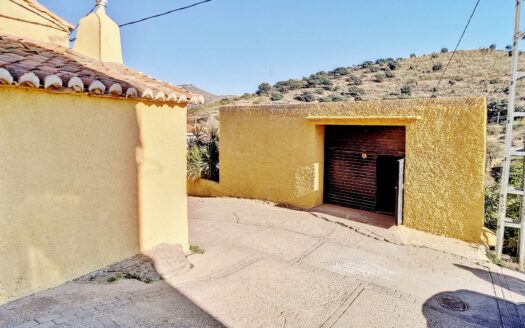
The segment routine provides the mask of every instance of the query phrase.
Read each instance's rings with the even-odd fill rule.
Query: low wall
[[[0,153],[4,154],[0,159],[0,274],[0,304],[24,295],[55,286],[110,264],[134,255],[143,250],[164,242],[178,243],[188,250],[186,207],[185,109],[139,103],[129,100],[117,100],[76,95],[56,94],[22,88],[2,87],[0,91]]]
[[[221,187],[219,183],[211,180],[201,179],[197,180],[187,180],[187,190],[188,196],[205,197],[220,197],[225,195],[221,190]]]
[[[454,99],[436,99],[333,103],[329,104],[229,107],[221,108],[220,175],[219,192],[223,195],[267,200],[303,208],[311,208],[323,203],[324,181],[324,125],[353,125],[404,126],[406,130],[404,225],[427,232],[479,243],[482,233],[484,210],[484,183],[486,104],[483,98],[460,98]]]

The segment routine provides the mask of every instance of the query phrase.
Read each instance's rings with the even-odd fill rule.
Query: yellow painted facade
[[[185,145],[186,109],[136,100],[47,92],[42,90],[3,86],[0,90],[0,153],[4,155],[0,159],[0,258],[0,304],[15,298],[55,286],[107,265],[124,259],[161,243],[178,243],[188,250],[186,195],[186,152]]]
[[[220,182],[218,190],[224,195],[261,199],[309,209],[323,203],[324,150],[324,126],[336,124],[347,125],[385,125],[406,127],[406,160],[404,212],[404,224],[411,228],[473,242],[480,242],[482,232],[484,211],[484,184],[486,105],[484,98],[456,99],[394,100],[390,101],[333,103],[327,104],[222,108],[220,113],[221,129],[220,154]],[[190,195],[194,192],[195,186],[190,184]]]
[[[7,34],[58,45],[65,47],[69,46],[70,29],[74,27],[59,18],[51,12],[47,10],[41,5],[37,3],[31,5],[26,0],[4,0],[0,2],[0,34]]]

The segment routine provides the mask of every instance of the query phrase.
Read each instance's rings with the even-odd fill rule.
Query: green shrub
[[[487,133],[490,135],[494,136],[498,136],[502,131],[502,126],[497,124],[489,124],[487,127]]]
[[[449,49],[448,51],[448,48],[445,48],[445,47],[441,49],[441,53],[448,53]]]
[[[304,92],[299,95],[295,97],[296,100],[306,102],[312,102],[316,100],[316,99],[315,95],[310,92]]]
[[[363,93],[364,95],[364,90],[356,86],[351,86],[348,91],[344,94],[347,95],[354,97],[360,97]]]
[[[384,65],[387,61],[388,60],[384,59],[380,58],[382,59],[377,59],[375,62],[376,65],[380,65],[380,66]]]
[[[451,79],[448,81],[449,85],[455,85],[456,83],[456,81]]]
[[[352,75],[354,74],[350,75],[349,76],[347,79],[348,84],[351,85],[361,85],[362,83],[362,79],[356,75]]]
[[[368,68],[368,72],[373,73],[375,73],[379,71],[380,70],[379,67],[375,66],[371,66]]]
[[[222,106],[230,104],[234,101],[232,98],[226,97],[227,98],[220,99],[218,102],[218,104]]]
[[[286,93],[291,90],[295,90],[303,88],[306,84],[305,81],[300,80],[288,79],[290,80],[277,82],[274,86],[274,89],[282,93]]]
[[[440,71],[443,67],[442,63],[435,63],[434,65],[433,63],[432,70],[434,72]]]
[[[285,94],[289,92],[290,90],[290,88],[285,84],[281,84],[281,82],[279,82],[274,85],[273,89],[280,93]]]
[[[328,96],[320,98],[319,101],[322,102],[336,102],[345,101],[346,99],[343,95],[335,93]]]
[[[506,111],[508,106],[508,103],[506,99],[502,99],[504,100],[494,100],[490,101],[487,105],[487,110],[490,112]]]
[[[410,54],[410,58],[416,58],[417,57],[416,54]]]
[[[266,83],[261,83],[258,87],[257,91],[256,92],[257,95],[268,95],[271,90],[272,90],[272,86],[268,83],[264,82]]]
[[[284,97],[284,95],[282,93],[278,92],[274,92],[270,95],[270,99],[273,101],[278,101],[283,99]]]
[[[205,251],[200,246],[196,245],[190,245],[190,251],[194,254],[204,254]]]
[[[373,65],[374,63],[371,61],[367,61],[363,62],[360,66],[363,68],[367,68]]]
[[[412,93],[412,87],[410,85],[406,84],[400,88],[401,95],[402,94],[404,96],[410,96]]]
[[[496,50],[496,44],[492,44],[489,46],[489,50],[493,50],[491,51]]]
[[[305,79],[306,83],[306,87],[311,88],[319,86],[332,86],[333,82],[327,72],[322,71],[314,74]]]
[[[385,74],[383,73],[377,73],[379,74],[375,74],[374,77],[373,81],[379,83],[383,82],[385,77]]]
[[[332,101],[334,102],[338,102],[348,100],[344,96],[340,94],[335,93],[331,95]]]
[[[350,72],[348,68],[344,67],[339,67],[335,69],[334,70],[329,72],[328,74],[336,76],[344,76],[349,74]]]
[[[399,63],[396,61],[389,61],[388,64],[388,68],[391,70],[397,70],[399,67]]]
[[[431,56],[432,59],[434,59],[438,58],[438,54],[436,53],[432,53]]]

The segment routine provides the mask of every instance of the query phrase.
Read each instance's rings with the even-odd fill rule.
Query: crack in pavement
[[[371,238],[378,241],[383,241],[395,245],[399,246],[426,249],[437,252],[449,255],[473,264],[482,265],[479,261],[453,253],[443,250],[436,249],[429,246],[421,245],[408,244],[401,242],[396,242],[368,230],[357,227],[352,226],[341,222],[330,220],[330,219],[316,213],[308,212],[314,217],[335,224],[342,226],[351,230],[366,237]],[[489,261],[487,260],[484,262],[489,263]]]

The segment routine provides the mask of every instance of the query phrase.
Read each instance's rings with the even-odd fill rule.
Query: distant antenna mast
[[[525,34],[520,31],[520,20],[522,0],[516,0],[511,70],[511,80],[507,112],[507,116],[504,151],[505,155],[502,172],[500,206],[499,211],[498,226],[496,235],[497,239],[496,253],[499,258],[502,254],[506,228],[512,228],[519,229],[519,244],[518,253],[520,270],[524,270],[525,258],[525,185],[520,186],[509,186],[510,170],[511,163],[513,159],[522,158],[525,171],[525,149],[513,148],[513,134],[514,118],[525,118],[525,112],[515,112],[515,104],[517,81],[525,76],[524,72],[518,72],[519,54],[519,42],[523,39]],[[521,196],[519,218],[511,218],[507,217],[507,199],[509,194]]]

